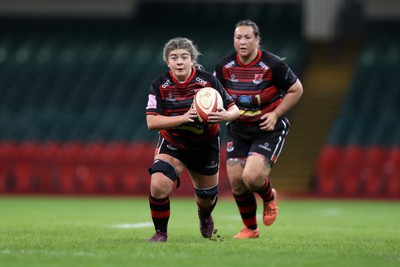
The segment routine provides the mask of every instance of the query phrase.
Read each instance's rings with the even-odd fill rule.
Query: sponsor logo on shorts
[[[269,143],[265,143],[262,145],[258,145],[259,148],[269,151],[271,151],[271,148],[269,147]]]
[[[211,165],[206,165],[205,168],[207,169],[211,169],[219,167],[218,166],[218,164],[214,161],[213,161],[209,164]]]

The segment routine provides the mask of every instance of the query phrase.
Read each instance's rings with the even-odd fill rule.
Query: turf
[[[196,206],[193,199],[173,198],[171,205],[172,211],[169,227],[169,238],[167,243],[149,243],[145,241],[154,233],[146,198],[84,198],[32,197],[2,197],[0,199],[0,266],[12,267],[17,266],[41,267],[54,266],[135,266],[157,266],[170,267],[183,266],[205,267],[212,266],[248,267],[297,266],[345,266],[381,267],[400,266],[400,213],[399,202],[373,201],[299,200],[282,199],[279,203],[279,216],[274,225],[267,228],[260,224],[260,238],[256,240],[233,240],[232,236],[240,230],[241,222],[235,205],[231,199],[220,199],[214,214],[218,234],[223,237],[224,241],[212,241],[202,238],[199,232]],[[261,224],[260,213],[258,217]]]

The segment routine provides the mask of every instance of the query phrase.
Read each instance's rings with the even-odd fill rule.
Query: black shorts
[[[216,174],[219,170],[220,156],[220,137],[217,135],[210,140],[208,145],[203,147],[201,150],[189,151],[191,150],[182,150],[177,148],[172,145],[165,139],[161,135],[157,145],[156,154],[167,154],[173,157],[178,159],[183,162],[187,169],[198,173],[204,175],[212,175]]]
[[[247,158],[249,155],[256,154],[263,156],[271,165],[275,164],[281,152],[287,135],[289,131],[290,126],[289,121],[285,118],[280,118],[277,122],[275,127],[273,131],[269,132],[259,132],[258,134],[254,134],[245,136],[243,135],[239,136],[233,132],[229,132],[234,130],[231,126],[229,129],[227,139],[227,158]]]

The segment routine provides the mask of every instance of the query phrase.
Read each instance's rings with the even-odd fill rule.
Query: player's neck
[[[250,54],[246,56],[243,56],[245,57],[239,55],[239,59],[242,64],[246,65],[250,63],[257,58],[258,54],[258,49],[257,49]]]

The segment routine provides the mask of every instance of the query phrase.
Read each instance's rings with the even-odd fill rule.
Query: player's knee
[[[215,185],[215,186],[208,188],[195,188],[195,192],[196,196],[202,199],[209,199],[214,200],[218,193],[218,185]]]
[[[262,173],[254,173],[244,172],[243,175],[243,182],[249,190],[256,190],[260,188],[264,183],[267,176],[266,174]]]
[[[151,175],[155,173],[160,172],[173,181],[177,180],[178,177],[174,167],[172,165],[165,161],[158,159],[156,159],[153,164],[151,168],[148,169],[149,174]]]
[[[239,179],[232,180],[232,179],[229,180],[232,192],[235,194],[239,195],[248,190],[247,186],[245,184],[241,178]]]
[[[150,192],[153,197],[158,198],[163,198],[169,195],[173,190],[174,186],[174,182],[163,174],[164,173],[158,172],[154,174],[153,174],[150,181]]]
[[[238,167],[244,168],[245,164],[246,164],[246,160],[242,158],[230,158],[228,159],[227,160],[227,165],[228,167],[232,167],[232,168],[237,166]]]

